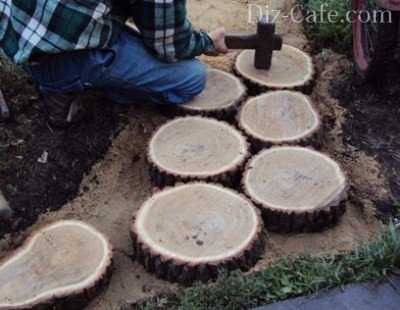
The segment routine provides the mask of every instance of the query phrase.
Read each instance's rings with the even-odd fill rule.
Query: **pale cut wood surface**
[[[55,302],[61,298],[75,297],[81,294],[89,296],[93,290],[98,290],[97,285],[107,274],[111,265],[112,249],[107,239],[94,228],[82,222],[74,221],[62,221],[46,226],[33,234],[19,250],[0,263],[0,309],[6,309],[29,308],[43,304]]]
[[[249,163],[243,178],[244,189],[247,194],[266,214],[267,226],[273,226],[274,230],[280,230],[278,225],[283,225],[284,230],[297,230],[299,225],[304,230],[308,224],[313,231],[315,224],[319,228],[337,221],[344,211],[342,203],[347,197],[347,190],[348,186],[346,177],[340,166],[332,159],[323,154],[307,148],[286,146],[288,147],[276,147],[263,151],[254,157]],[[274,224],[274,220],[278,222]]]
[[[285,144],[294,144],[307,143],[321,128],[321,123],[319,115],[312,105],[310,98],[298,92],[290,91],[274,91],[250,99],[245,103],[241,109],[238,117],[239,127],[252,139],[256,139],[265,146]]]
[[[250,263],[257,257],[262,245],[260,238],[262,224],[257,210],[249,200],[230,189],[217,185],[205,183],[190,183],[159,192],[146,202],[142,206],[135,216],[131,228],[135,249],[145,267],[170,280],[179,280],[180,274],[174,275],[174,268],[179,265],[186,265],[187,276],[193,280],[203,277],[208,278],[215,274],[218,267],[231,263],[233,267],[237,264],[237,268]],[[247,253],[251,248],[255,253]],[[249,256],[249,261],[245,257],[246,252]],[[161,262],[166,262],[163,266]]]
[[[248,80],[259,85],[274,89],[291,89],[304,86],[310,83],[313,77],[314,71],[311,57],[297,48],[287,45],[283,45],[282,51],[275,51],[273,55],[271,68],[268,70],[259,70],[254,67],[254,60],[255,50],[244,50],[237,58],[235,68],[236,72]]]
[[[236,109],[238,105],[243,99],[246,94],[246,89],[240,80],[236,76],[218,69],[207,69],[207,83],[204,91],[192,101],[179,107],[185,111],[198,113],[201,114],[206,114],[209,112],[219,112]]]
[[[225,178],[224,174],[236,173],[238,169],[242,168],[248,155],[248,146],[246,138],[236,129],[228,124],[211,118],[206,118],[195,116],[189,117],[178,118],[167,123],[159,128],[153,136],[149,144],[148,151],[148,159],[152,168],[156,169],[154,179],[159,173],[164,174],[168,177],[187,180],[196,179],[208,180],[214,176],[218,182],[220,177]]]

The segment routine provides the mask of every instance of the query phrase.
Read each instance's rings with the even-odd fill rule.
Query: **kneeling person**
[[[22,66],[32,77],[40,90],[50,122],[57,126],[65,126],[80,119],[83,114],[79,95],[86,89],[94,88],[103,90],[111,99],[119,103],[148,102],[159,104],[184,104],[204,90],[206,77],[204,64],[194,58],[202,54],[215,55],[227,52],[224,29],[220,28],[208,34],[202,31],[194,29],[187,17],[185,0],[128,0],[124,1],[110,0],[48,0],[27,1],[23,0],[10,0],[0,5],[0,49],[15,63]],[[139,31],[126,27],[125,23],[128,18],[132,18]]]

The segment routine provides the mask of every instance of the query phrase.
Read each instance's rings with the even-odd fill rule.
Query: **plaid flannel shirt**
[[[140,31],[144,44],[163,60],[170,62],[197,56],[205,52],[215,50],[212,41],[205,32],[194,29],[186,16],[186,0],[0,0],[0,50],[17,64],[27,63],[34,55],[53,54],[74,50],[106,48],[122,29],[123,18],[132,17]]]

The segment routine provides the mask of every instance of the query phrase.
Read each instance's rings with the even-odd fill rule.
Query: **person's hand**
[[[221,54],[225,54],[228,53],[228,49],[225,42],[225,36],[226,32],[224,27],[221,27],[209,33],[209,36],[212,40],[214,44],[215,49],[216,50],[210,53],[206,53],[206,55],[211,56],[217,56]]]

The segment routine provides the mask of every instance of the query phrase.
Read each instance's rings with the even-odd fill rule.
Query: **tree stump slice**
[[[245,50],[238,55],[235,66],[235,71],[241,76],[251,83],[263,88],[274,89],[292,89],[299,90],[309,93],[314,73],[312,58],[309,55],[294,47],[284,44],[282,50],[274,52],[272,60],[272,64],[270,70],[259,70],[254,67],[255,50]]]
[[[319,114],[314,108],[309,98],[301,93],[292,91],[275,91],[249,99],[242,107],[238,116],[238,122],[239,126],[249,138],[253,147],[256,151],[272,146],[289,144],[307,146],[311,145],[316,147],[320,146],[321,139],[320,135],[321,131],[321,122]]]
[[[106,285],[111,274],[112,256],[112,247],[106,237],[92,227],[84,223],[76,221],[60,221],[47,226],[33,233],[24,244],[24,245],[0,263],[0,309],[41,309],[47,307],[53,309],[81,309]]]
[[[185,182],[198,180],[222,183],[228,186],[239,185],[246,160],[249,156],[249,146],[245,137],[237,130],[228,124],[214,119],[195,116],[177,118],[160,127],[155,133],[150,141],[148,148],[148,159],[150,166],[150,175],[155,185],[160,188],[173,185],[177,182]]]
[[[222,268],[247,270],[255,264],[264,249],[264,244],[262,230],[263,225],[259,213],[250,200],[230,189],[214,184],[197,182],[166,189],[157,193],[143,204],[132,220],[131,235],[137,260],[150,272],[161,278],[186,284],[196,281],[207,281],[217,276],[217,269]]]
[[[240,79],[233,75],[223,71],[215,69],[207,69],[207,84],[205,89],[202,93],[189,103],[177,106],[176,108],[180,114],[198,115],[212,117],[223,120],[233,120],[238,110],[239,105],[245,100],[246,94],[246,89]]]
[[[340,167],[335,161],[323,154],[308,148],[287,146],[285,147],[276,147],[263,151],[254,157],[249,163],[243,178],[243,186],[246,193],[262,211],[267,229],[280,232],[319,231],[336,223],[345,211],[344,201],[347,197],[347,179]]]

